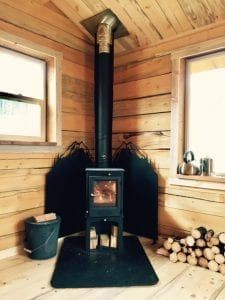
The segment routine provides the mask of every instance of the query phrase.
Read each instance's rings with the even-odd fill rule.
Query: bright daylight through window
[[[46,85],[46,61],[12,50],[2,47],[0,47],[0,119],[0,134],[1,140],[12,141],[46,141]]]
[[[186,88],[185,111],[185,136],[186,142],[185,148],[193,151],[197,161],[204,157],[212,158],[213,162],[213,174],[225,176],[225,144],[223,135],[225,124],[225,51],[221,51],[215,53],[187,59],[186,62]]]

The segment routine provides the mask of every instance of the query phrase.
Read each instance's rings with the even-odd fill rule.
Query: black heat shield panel
[[[85,230],[85,212],[86,208],[85,205],[86,199],[85,172],[85,168],[94,166],[88,154],[82,149],[77,149],[71,155],[58,159],[56,163],[47,175],[46,182],[46,212],[54,212],[61,217],[60,236],[63,236]]]
[[[135,152],[128,149],[122,149],[113,162],[114,167],[122,168],[125,170],[124,177],[124,230],[138,235],[147,237],[156,240],[158,235],[158,178],[147,158],[140,158]]]

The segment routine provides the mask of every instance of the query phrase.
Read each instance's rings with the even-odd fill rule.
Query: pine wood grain
[[[39,188],[37,189],[29,189],[20,191],[16,191],[4,192],[0,193],[0,216],[4,214],[7,214],[21,211],[33,208],[37,208],[45,205],[44,201],[45,197],[44,192],[45,192],[43,188]]]
[[[113,148],[117,148],[120,146],[122,142],[131,142],[137,145],[142,149],[169,149],[170,145],[170,132],[168,131],[155,131],[153,132],[136,132],[126,133],[128,132],[122,133],[114,133],[112,137],[113,144]]]
[[[67,131],[71,131],[90,132],[94,132],[94,120],[93,116],[90,116],[86,115],[85,119],[83,115],[79,115],[75,113],[67,113],[63,112],[62,115],[62,130]]]
[[[171,107],[170,101],[171,97],[169,93],[168,95],[162,95],[154,97],[148,97],[135,99],[119,101],[114,101],[113,107],[114,111],[113,116],[115,117],[128,116],[154,113],[169,112],[171,109],[170,105]]]
[[[193,228],[201,226],[203,223],[205,227],[215,229],[216,232],[220,232],[223,230],[224,226],[224,217],[216,216],[211,214],[207,214],[200,212],[189,211],[185,210],[159,206],[159,224],[165,225],[169,224],[170,227],[176,228],[180,230],[189,231]]]
[[[154,131],[165,131],[170,130],[170,113],[164,112],[166,113],[152,114],[151,113],[151,118],[147,115],[132,116],[124,117],[120,117],[114,118],[113,123],[113,133],[124,132],[133,132]]]
[[[170,56],[166,55],[158,58],[147,59],[141,62],[128,64],[117,68],[115,68],[115,83],[119,83],[131,81],[140,79],[147,78],[163,74],[170,73],[171,71],[171,67]]]
[[[94,133],[92,132],[86,132],[70,131],[63,131],[62,136],[63,149],[64,148],[65,148],[71,144],[71,143],[75,141],[79,142],[83,141],[87,146],[89,149],[93,149],[94,147]]]
[[[0,236],[8,235],[13,233],[23,231],[24,229],[24,220],[35,215],[39,215],[43,213],[44,211],[44,207],[37,207],[39,208],[34,208],[19,212],[15,212],[10,214],[2,215],[0,217]]]
[[[0,158],[0,170],[3,169],[19,169],[38,168],[47,168],[51,167],[53,163],[53,159],[49,158],[36,158],[32,156],[32,158],[27,157],[24,154],[25,158],[23,159],[3,159],[1,160]]]
[[[173,208],[180,209],[192,212],[199,212],[207,214],[212,215],[223,217],[225,218],[225,203],[217,203],[212,201],[202,200],[194,198],[188,197],[164,194],[160,194],[159,197],[159,204],[162,206]]]
[[[42,4],[37,2],[32,1],[22,0],[17,1],[9,0],[1,0],[0,2],[4,3],[16,9],[41,20],[49,24],[53,25],[53,26],[71,34],[78,38],[91,42],[88,40],[86,35],[82,34],[82,33],[69,19],[64,16],[57,14],[49,9],[45,6],[39,4]]]
[[[26,189],[43,187],[45,183],[45,176],[49,169],[37,169],[35,172],[35,169],[26,169],[22,170],[7,170],[8,172],[0,170],[0,192],[17,191]]]
[[[89,67],[82,66],[78,64],[76,64],[68,60],[63,60],[62,67],[62,73],[71,77],[75,78],[92,83],[94,82],[94,77],[93,70]]]
[[[171,92],[171,74],[165,74],[163,75],[157,76],[129,82],[114,85],[114,99],[116,100],[129,99],[143,97],[169,93]]]
[[[66,32],[47,23],[37,19],[34,17],[16,9],[7,4],[0,2],[0,18],[5,21],[33,32],[39,34],[63,44],[81,51],[83,52],[92,53],[92,45],[88,44],[82,40],[73,36],[69,33]]]
[[[0,236],[0,250],[6,250],[17,246],[21,246],[22,245],[24,241],[25,235],[24,231],[20,231],[22,232],[16,232],[11,234]]]
[[[87,53],[83,53],[80,51],[55,41],[47,38],[42,35],[39,35],[28,30],[19,27],[12,24],[7,23],[1,20],[0,21],[0,29],[18,36],[41,45],[58,51],[63,53],[63,55],[64,59],[68,60],[80,65],[87,66],[90,68],[93,66],[93,53],[94,48],[92,49],[92,53],[88,54]]]
[[[130,51],[126,51],[122,53],[117,55],[115,59],[115,66],[120,66],[129,64],[132,62],[139,62],[143,60],[158,56],[163,56],[170,53],[173,50],[194,44],[200,42],[213,40],[213,39],[222,37],[224,36],[225,22],[221,20],[221,22],[215,24],[211,24],[198,29],[194,31],[188,31],[185,33],[179,34],[172,38],[166,40],[160,43],[155,44],[151,47],[146,47],[138,48],[135,50]]]

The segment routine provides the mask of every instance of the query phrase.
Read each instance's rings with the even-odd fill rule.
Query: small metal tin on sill
[[[201,159],[200,160],[200,175],[203,176],[210,176],[212,175],[212,171],[213,161],[211,158],[203,158]]]

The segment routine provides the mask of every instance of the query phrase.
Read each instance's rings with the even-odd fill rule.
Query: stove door
[[[88,190],[89,195],[88,200],[89,198],[89,216],[119,216],[121,213],[121,177],[112,177],[108,178],[103,176],[90,176],[89,179],[89,192]]]
[[[117,204],[117,191],[118,189],[116,180],[97,180],[97,179],[93,181],[92,189],[93,189],[91,193],[91,197],[93,197],[93,205],[95,206],[104,207],[104,206],[111,207],[109,206],[115,207]]]

